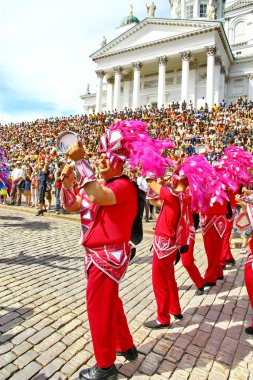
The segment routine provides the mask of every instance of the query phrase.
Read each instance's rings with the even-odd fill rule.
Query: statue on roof
[[[130,4],[130,16],[133,16],[133,4]]]
[[[216,9],[214,5],[210,4],[209,4],[207,8],[207,12],[206,15],[208,19],[208,20],[213,21],[216,19]]]
[[[90,94],[90,85],[91,84],[87,83],[86,92],[86,94]]]
[[[150,17],[154,18],[155,16],[156,6],[154,2],[152,2],[151,5],[146,4],[147,12],[147,16]]]
[[[103,48],[107,43],[106,37],[104,35],[103,37],[100,44],[101,48]]]

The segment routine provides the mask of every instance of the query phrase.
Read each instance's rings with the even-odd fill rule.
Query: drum
[[[77,142],[78,142],[78,136],[75,132],[69,131],[64,131],[58,135],[56,145],[57,143],[57,149],[58,149],[60,153],[66,153],[69,146]]]

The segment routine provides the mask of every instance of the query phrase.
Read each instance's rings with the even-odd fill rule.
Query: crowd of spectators
[[[45,195],[50,209],[52,189],[55,191],[57,200],[56,211],[59,211],[59,191],[60,187],[59,170],[68,158],[58,154],[56,146],[56,140],[59,133],[65,130],[71,130],[77,133],[80,139],[84,144],[91,162],[95,167],[97,158],[100,136],[106,128],[118,119],[139,119],[145,122],[152,138],[167,138],[175,141],[175,150],[170,152],[171,158],[179,162],[185,157],[196,153],[199,146],[205,146],[207,159],[214,164],[222,154],[225,148],[230,145],[237,145],[252,153],[253,109],[253,102],[244,97],[239,97],[235,104],[228,104],[223,100],[219,106],[215,105],[209,110],[207,104],[200,109],[194,111],[191,102],[188,106],[184,103],[180,104],[176,102],[160,109],[156,107],[144,106],[134,110],[126,108],[119,112],[103,112],[96,114],[41,119],[31,122],[11,123],[7,125],[0,124],[0,146],[7,152],[10,177],[7,189],[0,192],[0,202],[21,205],[23,193],[24,195],[23,201],[27,207],[35,207],[39,205],[39,187],[42,180],[46,181],[47,190]],[[49,171],[45,178],[41,173],[45,166]],[[129,168],[126,168],[127,174],[129,174]]]

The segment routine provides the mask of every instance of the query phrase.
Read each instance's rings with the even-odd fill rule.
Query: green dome
[[[133,11],[133,6],[131,3],[130,8],[130,15],[124,18],[121,23],[121,27],[127,25],[131,24],[132,23],[138,23],[140,22],[138,18],[134,16]]]
[[[138,18],[133,15],[130,15],[126,17],[122,20],[121,25],[122,26],[123,26],[133,23],[138,23],[141,21]]]

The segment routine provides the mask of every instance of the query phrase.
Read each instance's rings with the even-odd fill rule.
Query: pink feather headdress
[[[191,196],[191,204],[192,210],[197,212],[200,211],[204,212],[215,202],[223,203],[224,199],[229,199],[225,191],[225,187],[217,179],[217,174],[213,166],[207,161],[203,155],[197,155],[188,157],[184,160],[183,164],[178,167],[175,171],[172,177],[176,180],[181,180],[187,178],[189,185],[189,189]]]
[[[105,152],[110,161],[113,166],[120,160],[125,161],[128,157],[130,165],[134,170],[139,164],[142,169],[142,175],[145,176],[148,172],[152,171],[156,178],[164,176],[168,163],[168,159],[162,156],[162,151],[166,149],[174,149],[174,143],[168,140],[152,139],[149,135],[146,127],[146,123],[138,120],[123,120],[117,122],[109,127],[104,135],[101,136],[100,145],[100,152]]]
[[[253,178],[251,176],[249,172],[249,168],[253,167],[253,155],[245,151],[243,148],[235,146],[230,146],[225,149],[224,154],[218,161],[217,165],[215,166],[219,179],[219,181],[223,183],[227,189],[230,189],[234,191],[238,190],[241,185],[247,185],[253,182]]]

